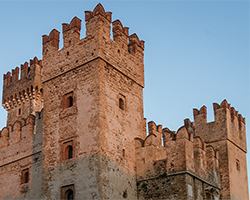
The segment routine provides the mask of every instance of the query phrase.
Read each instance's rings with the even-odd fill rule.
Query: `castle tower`
[[[194,123],[185,118],[184,124],[175,132],[156,124],[152,121],[148,123],[148,136],[146,132],[146,124],[143,115],[144,61],[144,41],[140,40],[136,34],[129,35],[129,28],[123,26],[119,20],[112,21],[112,13],[105,11],[101,4],[97,4],[93,11],[85,11],[86,37],[81,39],[80,35],[82,22],[79,18],[75,17],[68,23],[62,23],[63,47],[59,51],[59,44],[60,32],[54,28],[49,34],[43,36],[43,61],[39,61],[36,57],[28,63],[22,64],[20,76],[18,67],[4,75],[2,105],[8,112],[7,124],[0,132],[0,199],[110,199],[114,200],[123,199],[136,200],[159,199],[174,199],[197,200],[211,199],[220,200],[230,199],[234,200],[248,199],[248,186],[246,160],[246,139],[245,120],[225,99],[220,105],[214,104],[215,121],[207,123],[207,109],[204,105],[200,110],[194,109]],[[109,38],[112,30],[113,39]]]
[[[7,125],[0,132],[0,199],[39,199],[41,196],[41,186],[42,156],[41,152],[42,146],[42,121],[43,99],[43,92],[41,78],[42,61],[35,58],[29,61],[31,63],[25,62],[21,67],[21,72],[20,76],[18,67],[4,75],[3,88],[2,105],[8,111]]]
[[[248,199],[248,184],[247,175],[246,152],[247,154],[246,140],[245,119],[232,107],[224,100],[220,105],[216,103],[213,104],[214,113],[215,121],[207,123],[207,109],[204,105],[200,110],[194,109],[195,136],[199,136],[203,138],[206,143],[212,146],[219,151],[219,162],[221,178],[221,195],[220,199]]]
[[[120,199],[124,198],[137,199],[135,167],[135,158],[134,137],[145,137],[143,111],[144,66],[143,61],[144,42],[139,40],[136,34],[129,35],[128,28],[124,27],[118,19],[112,23],[113,41],[110,37],[112,13],[105,11],[101,4],[98,4],[94,10],[85,12],[86,32],[86,38],[80,39],[81,20],[76,17],[68,24],[63,23],[63,48],[58,51],[59,41],[59,32],[55,29],[48,35],[43,36],[43,66],[42,81],[44,85],[44,103],[43,138],[43,165],[42,182],[43,199],[58,199],[74,193],[82,199]]]
[[[33,60],[30,60],[30,65],[26,61],[21,67],[21,75],[19,72],[19,68],[17,67],[11,71],[12,73],[8,72],[7,74],[4,74],[3,87],[2,105],[8,112],[7,122],[7,126],[17,121],[21,121],[25,119],[30,115],[35,115],[35,112],[39,112],[42,110],[43,106],[42,94],[43,94],[41,78],[41,74],[42,62],[35,57]]]

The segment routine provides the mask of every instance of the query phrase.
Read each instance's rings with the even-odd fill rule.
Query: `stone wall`
[[[42,178],[41,174],[42,170],[42,129],[43,113],[37,113],[36,117],[34,116],[30,116],[31,120],[26,122],[26,124],[22,124],[19,127],[19,140],[11,142],[6,146],[0,148],[0,175],[1,179],[0,186],[0,199],[39,199],[41,196],[41,184]],[[27,184],[24,180],[24,171],[28,171],[28,179]],[[10,136],[14,132],[10,130]]]
[[[81,39],[80,35],[81,27],[81,20],[75,16],[69,23],[62,24],[63,46],[59,51],[59,44],[60,32],[54,29],[48,34],[43,36],[43,60],[39,61],[36,57],[28,63],[21,64],[21,75],[18,67],[4,75],[4,82],[2,102],[3,107],[8,111],[7,125],[0,132],[0,199],[65,199],[69,191],[74,194],[74,199],[141,199],[181,199],[186,200],[219,199],[248,199],[248,192],[246,158],[246,140],[245,119],[225,100],[220,104],[214,104],[215,121],[207,124],[206,107],[194,110],[194,123],[188,119],[184,119],[184,125],[175,132],[156,124],[152,121],[148,123],[148,135],[146,131],[146,121],[143,110],[144,64],[144,41],[140,40],[136,34],[129,35],[129,28],[124,26],[119,20],[112,21],[112,13],[105,11],[101,4],[98,4],[93,11],[85,11],[86,37]],[[113,38],[109,37],[112,30]]]
[[[216,103],[213,104],[214,109],[215,121],[207,123],[206,108],[204,105],[200,110],[194,109],[195,135],[203,138],[205,142],[212,146],[215,150],[219,152],[219,162],[221,178],[221,199],[248,199],[249,194],[247,189],[248,185],[247,177],[246,156],[247,149],[246,148],[246,142],[245,119],[225,100],[220,103],[220,105]]]

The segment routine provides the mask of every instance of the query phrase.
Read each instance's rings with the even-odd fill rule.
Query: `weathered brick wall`
[[[173,132],[166,128],[162,130],[161,125],[156,126],[155,122],[149,122],[149,134],[145,140],[138,138],[135,139],[136,145],[136,162],[137,184],[139,199],[205,199],[206,193],[212,192],[213,197],[219,197],[220,191],[220,180],[218,160],[218,154],[212,146],[207,145],[198,137],[193,138],[194,128],[195,127],[189,126],[189,120],[185,120],[185,126],[178,129],[177,133]],[[169,184],[163,185],[167,182],[162,180],[163,177],[168,179]],[[163,147],[161,139],[163,133]],[[205,191],[206,187],[210,191]]]
[[[203,138],[205,142],[212,146],[216,150],[218,150],[219,154],[219,162],[221,178],[221,199],[248,199],[248,184],[247,177],[246,156],[246,140],[245,123],[245,119],[232,107],[224,100],[220,105],[214,102],[214,107],[215,121],[213,122],[207,123],[206,118],[206,108],[204,105],[200,110],[194,109],[195,135]],[[237,162],[239,162],[240,166],[240,170],[236,170]]]
[[[19,72],[19,68],[12,70],[12,74],[8,73],[4,75],[4,84],[3,89],[2,104],[8,112],[7,122],[7,126],[19,120],[26,119],[30,114],[35,115],[35,112],[39,112],[43,109],[42,96],[41,69],[42,65],[42,61],[35,58],[32,60],[30,60],[30,66],[26,61],[21,67],[21,73]]]
[[[31,120],[26,122],[26,124],[21,124],[18,134],[19,134],[19,140],[11,142],[8,146],[0,148],[0,175],[1,179],[0,184],[0,199],[37,199],[41,198],[41,184],[42,178],[41,174],[42,168],[42,152],[41,154],[42,146],[42,113],[37,113],[36,117],[31,116]],[[28,183],[22,183],[22,170],[29,169],[29,179]],[[10,137],[14,131],[10,130]]]
[[[204,182],[189,174],[184,173],[182,174],[168,175],[164,174],[152,179],[138,181],[137,183],[138,195],[138,199],[141,200],[161,199],[174,200],[178,199],[179,200],[198,200],[211,199],[210,194],[212,194],[214,199],[219,199],[218,189],[216,189],[209,191],[210,186]]]
[[[59,38],[60,32],[54,29],[48,35],[43,35],[43,63],[36,58],[21,66],[21,74],[19,79],[19,67],[4,75],[4,83],[2,103],[8,114],[7,126],[0,131],[0,199],[59,199],[65,196],[66,188],[72,188],[76,199],[191,199],[231,199],[248,199],[248,193],[246,159],[246,142],[245,119],[224,100],[220,105],[214,103],[215,121],[207,123],[206,109],[204,105],[200,110],[194,109],[194,124],[188,119],[184,120],[184,126],[180,127],[176,133],[153,122],[149,122],[148,127],[149,135],[146,135],[145,119],[143,117],[144,57],[144,41],[140,40],[136,34],[129,35],[129,28],[123,26],[119,20],[112,21],[112,12],[106,12],[99,3],[94,10],[85,12],[86,37],[80,40],[81,20],[74,16],[70,23],[62,24],[63,40],[63,48],[59,50]],[[29,180],[25,184],[23,174],[29,170]],[[109,38],[112,24],[113,39]]]
[[[143,134],[143,124],[144,126],[143,112],[142,87],[126,76],[122,74],[116,69],[105,62],[102,61],[101,69],[100,100],[100,153],[107,157],[108,157],[108,163],[101,163],[101,176],[104,182],[101,185],[104,197],[103,198],[105,199],[109,197],[113,199],[117,199],[121,198],[123,193],[127,193],[127,198],[132,199],[136,199],[135,170],[135,158],[134,137],[139,137]],[[119,98],[123,98],[125,104],[124,109],[119,108]],[[108,164],[108,168],[104,167]],[[112,189],[116,187],[116,191]]]
[[[131,41],[124,46],[124,41],[118,40],[116,33],[113,41],[110,37],[111,13],[105,12],[102,6],[98,5],[93,12],[85,11],[86,31],[86,38],[80,39],[78,34],[80,30],[79,19],[75,18],[68,24],[63,24],[64,47],[58,51],[59,37],[59,32],[54,30],[47,36],[43,36],[43,63],[42,80],[44,84],[44,105],[45,109],[44,116],[43,153],[43,184],[44,198],[60,198],[60,187],[71,184],[75,184],[75,192],[84,199],[96,198],[107,199],[116,199],[123,198],[123,195],[130,199],[136,199],[135,160],[134,137],[144,136],[143,99],[142,91],[144,83],[143,64],[143,44],[135,34],[131,37],[122,32],[117,35],[121,34]],[[63,160],[63,143],[73,140],[74,158],[67,161]],[[73,106],[65,109],[63,95],[73,92]],[[113,25],[113,31],[117,33],[124,29],[121,23]],[[124,109],[119,108],[119,98],[124,100]],[[72,168],[64,168],[66,164],[70,166],[71,162]],[[128,44],[132,48],[129,53]]]
[[[228,166],[230,174],[229,175],[231,181],[230,182],[230,187],[231,199],[248,199],[248,183],[247,170],[246,155],[241,149],[237,148],[236,148],[234,144],[230,142],[229,141],[227,145],[228,151],[228,157],[229,159]],[[238,192],[241,191],[243,192]]]
[[[99,162],[99,157],[98,153],[99,145],[99,122],[98,115],[99,111],[98,102],[98,60],[95,60],[49,81],[44,83],[45,94],[44,103],[46,109],[44,116],[43,153],[44,157],[43,162],[43,198],[49,198],[56,199],[60,198],[60,187],[71,184],[75,184],[75,188],[76,196],[81,197],[84,199],[89,199],[93,197],[99,198],[98,184]],[[73,158],[69,160],[63,160],[63,144],[69,141],[73,141]],[[63,107],[63,95],[73,91],[73,106],[65,109]]]

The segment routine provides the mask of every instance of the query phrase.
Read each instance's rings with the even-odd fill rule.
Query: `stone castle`
[[[69,24],[62,24],[63,42],[63,48],[59,50],[59,31],[53,29],[49,35],[43,35],[43,57],[41,61],[35,58],[21,65],[20,76],[18,67],[4,75],[2,105],[8,112],[7,125],[0,132],[0,199],[62,199],[91,200],[104,199],[117,200],[124,199],[135,200],[158,199],[187,200],[218,199],[248,200],[248,187],[246,157],[246,141],[245,120],[225,99],[221,104],[213,103],[215,121],[207,123],[206,107],[193,110],[194,122],[184,119],[184,125],[175,132],[161,126],[152,121],[148,123],[148,135],[146,129],[146,120],[143,115],[144,61],[144,41],[140,40],[136,34],[129,35],[129,28],[123,26],[119,20],[112,21],[112,12],[105,11],[101,4],[98,4],[93,11],[85,11],[86,37],[80,40],[81,20],[75,16]],[[110,38],[112,22],[113,39]]]

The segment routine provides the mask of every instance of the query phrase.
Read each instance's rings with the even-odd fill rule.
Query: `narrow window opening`
[[[69,52],[67,52],[67,56],[69,56]]]
[[[66,192],[66,199],[69,200],[74,200],[74,194],[72,190],[70,189],[69,188]]]
[[[73,92],[71,92],[69,93],[64,95],[64,101],[63,105],[65,105],[63,107],[65,108],[63,109],[68,108],[73,106]]]
[[[73,140],[69,141],[68,141],[64,143],[63,144],[63,155],[62,153],[63,157],[63,160],[67,160],[72,159],[74,155]]]
[[[29,179],[29,172],[25,172],[24,179],[24,183],[28,183]]]
[[[122,152],[123,157],[125,157],[125,149],[123,149]]]
[[[67,155],[68,159],[74,158],[73,157],[73,148],[70,144],[67,148],[68,157]]]
[[[29,169],[24,169],[26,170],[22,170],[21,179],[21,184],[25,184],[29,182]]]
[[[240,162],[237,158],[236,160],[236,168],[239,172],[240,170]]]
[[[27,74],[28,76],[30,73],[30,67],[28,67]]]
[[[69,107],[72,107],[73,105],[73,97],[69,97],[68,99],[68,103]]]
[[[18,111],[18,116],[22,115],[21,114],[21,108],[19,108]]]
[[[124,110],[124,102],[122,98],[119,98],[119,108],[122,110]]]
[[[128,194],[127,195],[127,191],[126,189],[123,193],[123,198],[127,198]]]

